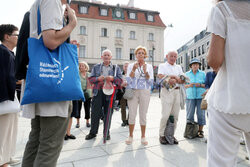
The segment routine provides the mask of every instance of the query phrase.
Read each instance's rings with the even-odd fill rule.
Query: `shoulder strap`
[[[100,64],[99,72],[100,70],[100,75],[102,75],[102,63],[98,63]]]
[[[40,9],[39,5],[38,4],[37,15],[37,33],[39,37],[41,33],[41,26],[40,21],[41,23]]]
[[[234,18],[234,16],[230,9],[226,3],[227,2],[223,1],[223,5],[224,5],[226,9],[229,14],[230,17]]]
[[[234,18],[234,16],[230,9],[224,0],[223,2],[222,0],[221,5],[218,5],[218,7],[221,11],[224,16],[226,17],[230,17]]]
[[[117,65],[116,63],[115,67],[114,78],[117,74]]]

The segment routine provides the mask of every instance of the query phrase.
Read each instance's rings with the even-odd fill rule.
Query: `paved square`
[[[159,142],[159,125],[161,114],[161,104],[157,93],[153,93],[151,97],[147,118],[147,127],[146,134],[149,144],[146,146],[141,145],[140,140],[140,128],[138,118],[137,118],[134,135],[134,141],[132,145],[126,145],[125,141],[128,135],[128,127],[121,127],[121,115],[120,111],[114,111],[111,127],[111,140],[104,144],[102,138],[103,123],[100,124],[99,133],[94,140],[86,141],[85,137],[89,132],[90,129],[85,126],[86,123],[82,115],[80,129],[75,129],[76,120],[74,119],[71,132],[76,136],[76,140],[68,140],[64,142],[64,145],[58,161],[58,167],[128,167],[196,167],[206,167],[206,144],[203,139],[198,139],[188,140],[183,137],[185,127],[186,111],[182,110],[180,111],[178,125],[176,133],[176,136],[179,141],[179,145],[161,145]],[[18,136],[16,156],[20,158],[23,156],[24,148],[27,141],[30,130],[30,120],[20,117],[19,122]],[[238,155],[238,167],[250,167],[250,162],[245,160],[246,152],[245,146],[241,146]],[[207,137],[207,125],[204,127],[205,137]],[[21,166],[20,164],[15,167]]]

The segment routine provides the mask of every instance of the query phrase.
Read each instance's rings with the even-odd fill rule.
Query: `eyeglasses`
[[[137,52],[137,54],[141,54],[145,55],[145,53],[143,52]]]
[[[19,34],[11,34],[11,36],[19,36]]]

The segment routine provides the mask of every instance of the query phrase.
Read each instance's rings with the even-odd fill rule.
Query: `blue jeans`
[[[195,110],[195,108],[197,112],[197,116],[198,124],[201,125],[205,125],[206,123],[205,114],[205,110],[201,110],[200,106],[202,99],[186,99],[186,104],[187,118],[187,122],[194,122],[194,118]]]

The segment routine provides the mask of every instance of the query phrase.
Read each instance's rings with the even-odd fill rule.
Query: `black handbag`
[[[198,133],[199,127],[198,123],[194,122],[187,122],[185,130],[184,135],[185,138],[192,139],[198,136]]]
[[[115,99],[120,101],[124,94],[125,90],[124,88],[120,89],[117,89],[116,97],[117,98]]]

